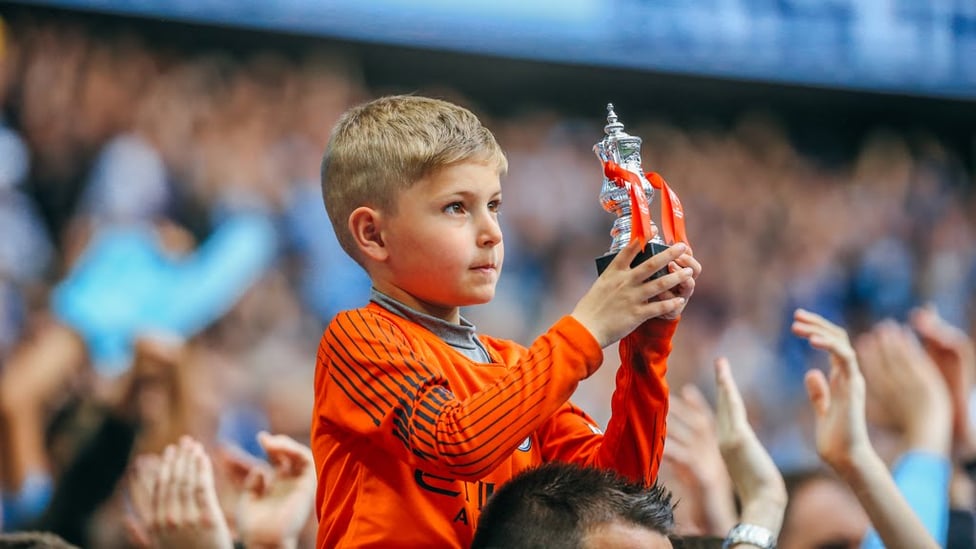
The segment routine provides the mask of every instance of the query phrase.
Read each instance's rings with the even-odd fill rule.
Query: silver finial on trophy
[[[630,135],[624,131],[624,124],[620,122],[612,103],[607,103],[607,123],[604,128],[605,136],[592,148],[604,167],[603,183],[599,196],[602,207],[607,211],[617,216],[610,232],[612,239],[609,251],[596,260],[598,272],[602,273],[613,257],[630,242],[634,224],[632,197],[629,186],[635,183],[639,184],[644,196],[643,205],[649,205],[654,197],[654,189],[644,174],[641,161],[641,149],[642,141],[640,137]],[[646,235],[647,245],[634,261],[634,266],[667,248],[656,226],[647,218],[651,230]],[[655,277],[665,273],[661,271]]]
[[[608,113],[607,118],[608,124],[604,127],[606,135],[614,135],[622,131],[624,127],[623,123],[618,122],[618,118],[616,114],[612,103],[607,103],[607,109]]]

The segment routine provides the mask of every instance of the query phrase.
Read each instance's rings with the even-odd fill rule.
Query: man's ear
[[[377,261],[384,261],[388,255],[388,251],[383,240],[380,226],[383,220],[382,213],[366,206],[362,206],[355,209],[350,215],[348,221],[349,229],[360,251],[365,257]]]

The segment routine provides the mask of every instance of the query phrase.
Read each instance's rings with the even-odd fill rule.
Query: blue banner
[[[28,3],[86,10],[315,35],[357,41],[421,47],[524,59],[862,90],[972,99],[976,98],[976,3],[968,0],[720,0],[689,2],[682,0],[472,0],[461,2],[436,0],[37,0]]]

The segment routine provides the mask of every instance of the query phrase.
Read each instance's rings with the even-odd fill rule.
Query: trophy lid
[[[607,103],[607,124],[604,129],[606,135],[596,146],[606,154],[608,158],[618,162],[631,156],[637,153],[639,162],[639,153],[642,141],[640,137],[630,135],[624,131],[624,124],[620,122],[612,103]]]
[[[612,103],[607,103],[607,119],[608,123],[605,127],[605,133],[609,136],[613,136],[628,135],[623,131],[624,127],[624,124],[618,121],[618,117],[614,111],[614,107]]]

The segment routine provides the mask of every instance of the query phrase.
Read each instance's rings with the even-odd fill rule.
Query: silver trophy
[[[593,150],[604,166],[612,163],[636,176],[634,180],[638,180],[646,198],[646,204],[650,205],[654,196],[654,189],[645,176],[642,168],[641,153],[642,138],[624,132],[624,125],[619,121],[612,103],[607,105],[607,123],[603,139],[594,145]],[[612,260],[630,241],[634,222],[632,209],[632,200],[628,187],[621,185],[619,179],[608,177],[605,170],[601,190],[599,196],[602,207],[607,211],[617,216],[610,232],[612,239],[609,251],[604,255],[596,259],[598,273],[602,273]],[[638,254],[630,266],[635,266],[668,248],[653,222],[650,222],[651,235],[643,251]],[[655,273],[653,279],[668,273],[665,268]]]

